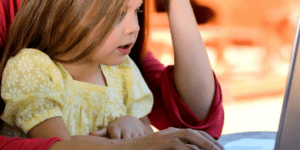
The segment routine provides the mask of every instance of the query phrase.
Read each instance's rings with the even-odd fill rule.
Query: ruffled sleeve
[[[206,132],[216,139],[220,137],[222,130],[224,122],[224,113],[222,103],[222,96],[221,89],[219,83],[215,76],[215,92],[213,102],[210,111],[209,115],[203,120],[199,120],[183,101],[179,96],[176,91],[174,83],[174,67],[170,66],[166,67],[162,64],[148,51],[144,59],[143,63],[142,72],[145,79],[154,96],[154,105],[152,111],[148,116],[151,123],[153,125],[160,130],[165,129],[169,127],[186,128],[190,128],[198,130],[202,130]]]
[[[1,117],[3,121],[12,126],[16,126],[21,129],[27,134],[30,129],[47,119],[62,115],[61,111],[64,107],[61,96],[61,92],[63,91],[62,76],[52,60],[45,54],[39,50],[29,49],[24,49],[14,57],[10,58],[4,70],[3,75],[1,89],[1,96],[6,104],[5,109]]]

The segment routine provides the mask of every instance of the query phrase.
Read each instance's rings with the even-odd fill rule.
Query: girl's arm
[[[53,117],[55,118],[48,119],[42,122],[31,129],[28,133],[29,138],[38,138],[47,139],[51,137],[58,137],[62,139],[63,140],[70,140],[71,138],[68,131],[66,126],[61,117]]]
[[[104,149],[102,150],[111,149],[116,144],[114,141],[108,140],[108,139],[104,137],[100,137],[84,135],[80,135],[70,136],[66,127],[66,126],[61,117],[56,117],[46,120],[32,128],[28,133],[29,138],[33,138],[48,139],[52,137],[57,137],[61,139],[63,141],[56,142],[49,148],[54,150],[57,149],[63,150],[64,149],[68,150],[70,149],[74,150],[78,149]]]
[[[176,89],[179,95],[185,103],[196,116],[201,120],[205,119],[205,117],[209,114],[210,108],[212,103],[215,90],[215,86],[213,72],[211,68],[208,56],[203,42],[200,35],[194,14],[189,0],[164,0],[168,15],[169,19],[175,58],[174,69],[174,81]]]
[[[101,150],[110,150],[115,149],[116,146],[121,144],[119,142],[104,138],[93,136],[81,135],[83,136],[74,136],[70,139],[72,140],[60,141],[56,142],[52,144],[49,148],[49,150],[90,150],[94,149]],[[124,145],[123,143],[122,145]]]

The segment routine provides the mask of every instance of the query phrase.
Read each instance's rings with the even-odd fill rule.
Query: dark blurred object
[[[216,13],[210,8],[206,6],[201,5],[196,2],[194,1],[196,0],[191,0],[191,4],[196,18],[198,24],[204,24],[211,21],[215,19],[216,15]],[[155,4],[156,12],[160,13],[165,12],[166,12],[166,10],[165,8],[162,0],[155,0]]]
[[[139,23],[140,27],[138,38],[135,45],[133,46],[132,51],[129,55],[139,68],[141,71],[142,69],[142,67],[143,59],[146,53],[146,49],[148,48],[149,36],[149,13],[150,15],[149,6],[150,0],[144,0],[144,2],[142,6],[141,7],[143,11],[143,13],[139,13],[138,16]]]

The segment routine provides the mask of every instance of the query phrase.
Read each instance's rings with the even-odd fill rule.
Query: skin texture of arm
[[[169,19],[175,58],[174,69],[174,81],[175,87],[179,95],[182,99],[187,105],[194,114],[201,120],[205,119],[205,118],[209,113],[210,109],[213,99],[215,89],[213,72],[211,68],[208,56],[206,51],[205,46],[200,35],[199,31],[193,11],[189,0],[164,0],[168,15]]]
[[[59,141],[52,144],[49,148],[49,150],[81,150],[86,149],[90,150],[94,149],[101,150],[107,150],[114,149],[114,147],[118,144],[115,141],[100,137],[92,136],[72,136],[71,140]]]
[[[55,136],[60,138],[63,140],[70,140],[71,138],[68,131],[66,126],[61,117],[55,117],[50,119],[49,119],[42,122],[34,127],[28,132],[28,136],[31,138],[40,138],[47,139]]]

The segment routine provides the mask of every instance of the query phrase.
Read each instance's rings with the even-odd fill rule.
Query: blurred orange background
[[[293,45],[298,17],[300,13],[300,0],[196,0],[191,0],[198,23],[198,27],[208,52],[212,67],[216,74],[221,85],[223,93],[223,102],[225,114],[225,122],[222,134],[252,131],[277,131],[279,122],[289,66]],[[167,15],[164,11],[161,0],[154,0],[150,7],[150,49],[159,60],[165,65],[169,65],[174,64],[174,55],[168,21]]]

